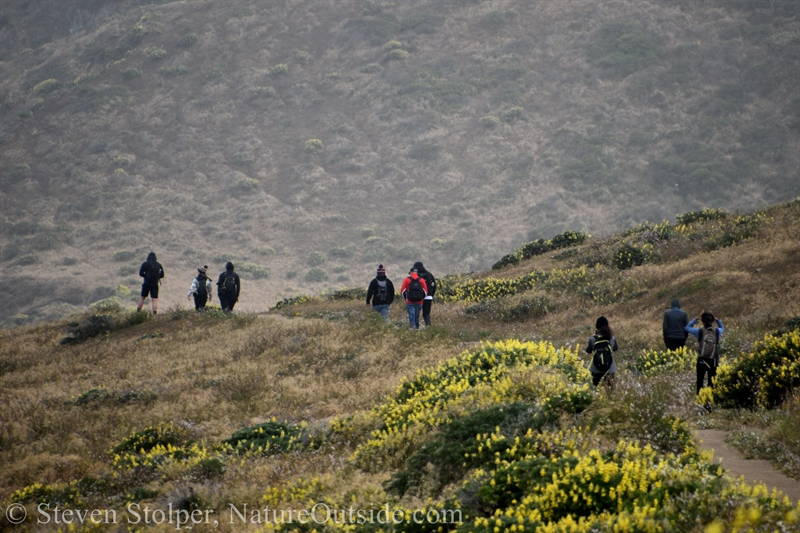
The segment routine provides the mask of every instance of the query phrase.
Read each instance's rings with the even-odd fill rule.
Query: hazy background
[[[9,324],[60,315],[111,296],[130,306],[138,296],[138,266],[152,249],[166,269],[161,301],[164,306],[183,303],[197,265],[209,264],[215,278],[228,259],[237,264],[245,289],[239,309],[262,311],[284,296],[366,284],[381,261],[397,281],[417,259],[437,274],[483,269],[524,242],[570,230],[604,234],[647,220],[657,221],[702,207],[751,208],[797,197],[800,187],[800,1],[571,1],[432,0],[386,2],[355,0],[267,0],[144,2],[133,0],[4,0],[0,6],[0,321]]]

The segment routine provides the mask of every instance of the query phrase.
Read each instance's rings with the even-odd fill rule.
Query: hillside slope
[[[399,275],[420,258],[437,274],[483,269],[521,242],[571,229],[603,234],[649,219],[659,220],[701,207],[752,208],[800,195],[800,9],[794,1],[750,2],[619,1],[602,3],[456,0],[385,3],[355,0],[141,2],[92,0],[28,2],[4,1],[0,15],[2,122],[0,126],[1,286],[8,297],[0,315],[55,316],[113,294],[123,297],[138,285],[135,268],[150,249],[156,251],[169,274],[161,295],[166,306],[181,302],[197,266],[236,260],[248,285],[241,309],[262,310],[283,296],[366,282],[379,261]]]
[[[790,531],[800,520],[798,505],[732,479],[695,449],[692,428],[724,427],[744,441],[757,429],[760,441],[749,448],[779,450],[785,472],[800,480],[800,443],[796,422],[800,405],[790,394],[800,386],[800,331],[786,333],[787,324],[800,325],[800,200],[739,216],[710,211],[687,213],[681,226],[644,229],[640,226],[577,246],[534,256],[512,267],[441,280],[441,300],[433,305],[434,327],[410,332],[402,306],[393,306],[389,324],[349,295],[290,302],[262,315],[176,310],[155,318],[109,306],[63,320],[0,331],[0,501],[24,503],[32,518],[16,529],[33,532],[35,515],[38,503],[68,509],[116,509],[118,522],[95,525],[93,531],[125,531],[128,507],[209,511],[220,524],[194,524],[200,531],[295,531],[299,524],[271,524],[243,509],[309,509],[318,502],[347,509],[462,510],[467,518],[441,527],[443,531],[493,531],[495,520],[506,529],[526,525],[526,530],[584,520],[583,527],[692,532],[751,526]],[[695,401],[693,355],[663,352],[660,319],[670,300],[677,295],[691,315],[709,308],[725,321],[722,359],[728,366],[750,360],[766,333],[782,332],[778,342],[795,350],[772,364],[790,375],[787,392],[776,405],[750,409],[723,409],[725,380],[715,404]],[[598,315],[607,315],[619,341],[617,386],[611,395],[591,389],[582,348]],[[641,265],[614,267],[617,249],[652,249]],[[578,493],[582,503],[545,497],[558,489]],[[329,522],[321,530],[344,531],[343,523]],[[400,531],[372,523],[363,530]],[[424,524],[417,530],[432,531],[441,525]]]

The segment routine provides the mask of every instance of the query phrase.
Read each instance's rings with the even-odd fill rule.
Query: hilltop
[[[127,311],[112,302],[67,319],[0,331],[0,499],[26,504],[31,517],[41,502],[64,509],[116,509],[124,521],[125,507],[211,511],[222,531],[261,530],[247,509],[309,509],[316,504],[376,511],[387,505],[406,512],[462,509],[468,518],[458,531],[488,531],[578,522],[584,527],[690,532],[723,531],[746,527],[792,530],[800,519],[800,507],[733,479],[695,448],[692,429],[724,429],[731,444],[748,454],[767,458],[789,475],[800,481],[800,436],[797,428],[800,338],[800,199],[757,211],[735,214],[709,209],[685,213],[676,224],[638,225],[619,233],[531,255],[492,270],[441,278],[431,329],[408,331],[402,306],[393,306],[388,325],[364,306],[360,289],[286,300],[266,314],[203,312],[176,309],[156,318]],[[723,363],[715,390],[695,400],[693,352],[664,352],[660,318],[674,296],[692,316],[708,308],[724,321]],[[581,349],[600,314],[608,317],[620,343],[616,389],[610,394],[592,389]],[[120,524],[98,526],[92,531],[118,531]],[[561,491],[577,493],[579,500],[560,499]],[[328,523],[322,530],[343,531],[342,524]],[[278,531],[295,531],[296,524],[275,526]],[[436,530],[435,526],[417,524],[419,532]]]
[[[800,23],[797,1],[682,1],[552,2],[456,0],[401,2],[349,0],[140,2],[136,0],[8,1],[0,9],[0,184],[3,309],[0,316],[56,317],[113,295],[129,306],[139,283],[135,267],[154,249],[168,272],[162,295],[165,308],[181,302],[196,267],[207,263],[217,270],[230,258],[238,264],[248,287],[241,309],[259,312],[283,297],[366,283],[380,261],[398,276],[419,259],[437,273],[477,272],[523,242],[572,230],[603,236],[647,220],[658,221],[704,207],[748,210],[797,197],[800,165]]]

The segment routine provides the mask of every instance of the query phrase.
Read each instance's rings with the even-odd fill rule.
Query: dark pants
[[[205,306],[208,300],[208,296],[206,295],[202,295],[195,293],[194,295],[195,309],[198,311],[205,308]]]
[[[610,389],[613,389],[614,384],[614,380],[615,374],[611,373],[602,373],[592,372],[593,384],[595,387],[599,385],[601,381]]]
[[[427,327],[429,327],[431,324],[430,314],[433,300],[425,299],[427,300],[423,300],[422,309],[422,316]]]
[[[236,296],[229,297],[220,293],[219,297],[220,305],[223,311],[232,311],[234,307],[238,300]]]
[[[716,365],[714,360],[698,358],[696,366],[697,382],[697,391],[698,395],[703,386],[705,375],[708,374],[708,387],[713,387],[713,379],[716,374]]]
[[[668,350],[676,350],[679,348],[684,347],[686,342],[686,338],[664,338],[665,345]]]

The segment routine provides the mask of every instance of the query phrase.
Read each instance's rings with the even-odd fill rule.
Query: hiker
[[[412,268],[409,273],[409,277],[405,278],[401,286],[401,294],[405,300],[411,329],[419,329],[419,321],[424,300],[427,295],[427,288],[425,280],[419,276],[417,268]]]
[[[162,265],[157,262],[156,254],[151,251],[148,255],[146,260],[141,266],[139,272],[139,276],[144,278],[141,291],[141,295],[137,307],[137,312],[142,310],[145,298],[150,296],[152,304],[152,313],[157,315],[158,305],[158,298],[160,281],[164,276],[164,271]]]
[[[716,374],[716,369],[719,363],[719,347],[721,336],[725,330],[721,320],[715,317],[712,312],[704,310],[700,315],[687,324],[685,330],[698,339],[698,357],[696,365],[696,386],[698,395],[703,386],[705,375],[708,374],[708,387],[713,388],[713,379]],[[698,321],[702,322],[702,328],[693,327]],[[717,327],[713,326],[715,321]]]
[[[413,267],[418,271],[420,277],[425,281],[427,289],[427,295],[423,301],[422,314],[426,328],[431,326],[431,321],[430,314],[433,300],[436,290],[436,282],[433,274],[426,270],[421,262],[416,262]]]
[[[589,338],[586,353],[593,354],[589,370],[592,374],[594,387],[602,381],[611,390],[613,390],[616,368],[613,353],[618,350],[618,345],[606,317],[600,316],[595,323],[596,333]]]
[[[237,273],[234,272],[234,266],[232,262],[226,263],[226,271],[221,273],[217,282],[218,290],[218,296],[222,310],[226,312],[231,312],[238,300],[241,287],[240,279]]]
[[[687,313],[680,308],[680,299],[674,298],[671,303],[671,309],[665,312],[663,319],[663,324],[662,328],[663,334],[663,338],[665,345],[668,350],[677,350],[685,345],[688,333],[685,329],[689,321]]]
[[[198,274],[193,281],[188,294],[188,298],[191,302],[192,296],[194,297],[195,309],[199,311],[205,308],[206,303],[211,300],[212,293],[210,280],[207,275],[207,271],[208,265],[203,265],[205,266],[197,268]]]
[[[386,272],[384,267],[381,263],[377,268],[376,277],[370,283],[367,293],[366,300],[366,304],[372,306],[373,311],[377,312],[388,322],[389,309],[394,299],[394,287],[391,281],[386,276]]]

